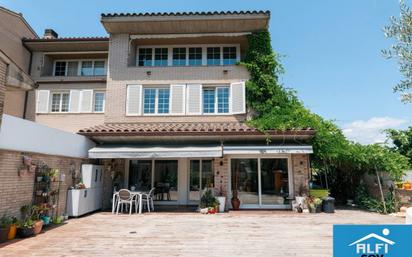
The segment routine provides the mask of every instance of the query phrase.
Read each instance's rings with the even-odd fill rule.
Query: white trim
[[[48,113],[50,109],[49,103],[50,99],[50,90],[36,90],[36,113]],[[45,110],[39,110],[40,101],[39,94],[42,92],[47,93],[47,95],[45,101]]]
[[[270,146],[264,145],[266,146],[255,146],[241,145],[237,146],[225,145],[223,149],[225,155],[234,155],[232,154],[241,155],[260,155],[283,154],[309,154],[313,153],[313,147],[310,145],[287,145],[281,146],[283,145]]]
[[[106,94],[107,93],[103,90],[94,90],[93,95],[93,105],[92,112],[97,113],[104,113],[105,111]],[[102,107],[102,111],[97,111],[95,110],[96,96],[97,93],[102,93],[104,95],[103,100]]]
[[[230,113],[235,114],[242,114],[246,113],[246,86],[244,81],[242,81],[240,82],[231,83],[230,86],[230,93],[231,97]],[[242,110],[238,111],[233,111],[233,101],[235,100],[233,92],[235,85],[239,86],[239,85],[241,86],[243,91],[242,94]]]

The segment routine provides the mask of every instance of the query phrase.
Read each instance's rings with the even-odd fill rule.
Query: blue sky
[[[384,60],[379,50],[390,47],[391,42],[384,37],[382,27],[388,24],[390,16],[399,14],[398,0],[349,0],[341,1],[319,0],[314,1],[296,0],[262,0],[258,1],[242,0],[215,1],[145,0],[134,1],[128,0],[81,0],[60,1],[52,0],[0,0],[0,4],[17,12],[21,12],[40,36],[45,28],[53,28],[62,36],[102,36],[106,34],[99,21],[101,12],[149,12],[182,11],[237,10],[271,10],[270,30],[273,48],[282,56],[282,61],[286,72],[282,77],[283,85],[296,89],[307,107],[326,118],[335,120],[350,138],[363,143],[383,141],[379,131],[388,127],[403,128],[412,124],[412,104],[406,105],[401,103],[398,95],[392,93],[392,86],[401,78],[395,61]]]

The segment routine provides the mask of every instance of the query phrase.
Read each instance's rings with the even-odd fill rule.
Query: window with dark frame
[[[183,48],[173,48],[173,60],[172,62],[173,66],[185,66],[186,64],[186,48],[182,47]]]
[[[152,48],[141,48],[139,49],[138,62],[138,66],[152,66]]]
[[[237,63],[237,51],[236,47],[223,47],[223,65],[233,65]]]
[[[220,47],[208,47],[207,50],[207,65],[220,65],[221,63],[220,51]]]
[[[168,64],[168,48],[155,48],[154,65],[155,66],[167,66]]]
[[[202,65],[202,48],[200,47],[196,47],[194,48],[189,48],[189,60],[188,62],[189,66],[198,66]]]
[[[66,76],[66,68],[67,62],[63,61],[59,61],[55,63],[55,69],[54,76]]]

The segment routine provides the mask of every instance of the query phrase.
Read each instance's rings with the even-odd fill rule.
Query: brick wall
[[[2,114],[3,116],[4,107],[5,95],[6,87],[5,82],[6,84],[6,74],[7,66],[0,58],[0,127],[1,129]]]
[[[63,181],[60,188],[59,203],[58,210],[59,214],[63,214],[66,209],[66,202],[67,190],[72,184],[72,171],[80,172],[82,162],[83,163],[87,163],[87,161],[82,159],[37,154],[0,150],[0,217],[4,214],[18,216],[20,215],[20,207],[31,202],[32,200],[35,174],[30,172],[28,176],[19,176],[18,173],[19,168],[22,164],[22,157],[23,155],[31,157],[34,163],[41,161],[48,165],[49,167],[59,169],[60,173],[65,173],[65,181]]]
[[[111,201],[113,193],[113,181],[111,176],[113,172],[113,174],[117,174],[121,176],[122,176],[122,180],[124,183],[125,161],[124,159],[105,159],[101,161],[104,168],[103,167],[104,173],[103,171],[104,176],[103,183],[103,209],[111,209]],[[124,186],[121,187],[124,188]]]
[[[309,195],[309,190],[310,170],[309,155],[305,154],[292,154],[292,164],[293,178],[294,192],[295,196],[304,195]]]

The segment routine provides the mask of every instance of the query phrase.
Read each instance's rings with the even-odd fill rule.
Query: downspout
[[[27,108],[28,96],[29,92],[28,90],[26,91],[25,92],[24,108],[23,111],[23,119],[26,119],[27,112]],[[26,47],[25,47],[29,52],[30,53],[29,64],[28,71],[28,73],[31,77],[31,73],[32,63],[33,55],[31,51]]]

